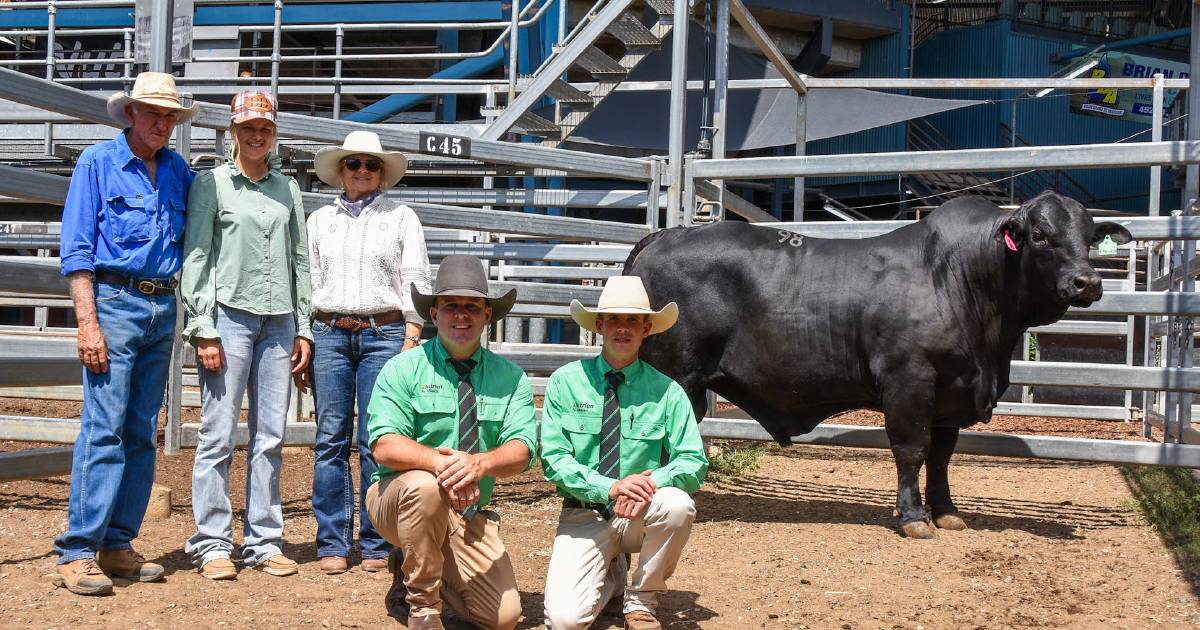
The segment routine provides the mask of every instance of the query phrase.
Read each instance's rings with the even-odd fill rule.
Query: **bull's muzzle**
[[[1072,277],[1067,288],[1067,297],[1070,304],[1086,306],[1100,299],[1103,295],[1102,278],[1098,272],[1092,270],[1079,273]]]

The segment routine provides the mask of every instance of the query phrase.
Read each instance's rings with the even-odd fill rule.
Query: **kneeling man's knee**
[[[664,487],[657,490],[652,503],[657,503],[658,520],[662,521],[670,526],[683,526],[689,524],[694,520],[696,513],[695,503],[690,495],[684,491],[674,487]]]
[[[553,630],[584,630],[591,625],[583,621],[588,611],[582,611],[576,606],[571,605],[546,603],[544,614],[546,628]]]
[[[409,471],[402,474],[400,481],[405,485],[400,495],[400,504],[430,512],[445,509],[445,502],[440,485],[434,475],[426,471]]]

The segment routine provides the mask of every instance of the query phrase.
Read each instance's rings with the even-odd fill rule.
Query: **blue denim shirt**
[[[169,278],[180,270],[182,259],[181,248],[184,229],[187,194],[194,175],[185,160],[171,149],[163,148],[157,154],[156,182],[152,184],[143,161],[131,152],[126,136],[124,132],[113,139],[90,147],[83,151],[73,172],[63,213],[60,256],[62,275],[82,270],[104,269],[134,278]]]

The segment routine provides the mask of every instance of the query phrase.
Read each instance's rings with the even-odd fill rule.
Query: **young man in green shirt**
[[[644,337],[670,329],[679,314],[674,302],[654,312],[639,277],[619,276],[608,280],[596,310],[585,309],[577,300],[571,304],[572,317],[582,327],[604,336],[601,355],[566,365],[552,374],[543,403],[541,462],[546,475],[564,499],[546,581],[544,601],[546,625],[554,630],[588,628],[608,601],[623,593],[625,628],[652,630],[661,628],[656,616],[658,594],[666,590],[666,579],[672,575],[690,532],[696,509],[690,494],[699,488],[708,466],[691,404],[680,385],[637,357]],[[626,586],[627,554],[640,554],[631,584]]]
[[[517,365],[481,347],[480,339],[488,324],[505,316],[515,303],[515,289],[500,297],[489,297],[485,272],[478,258],[455,255],[444,258],[438,271],[432,296],[412,288],[413,305],[438,328],[437,338],[389,360],[377,378],[368,409],[368,440],[379,467],[365,499],[369,517],[381,535],[403,554],[387,598],[389,613],[406,619],[409,630],[440,629],[443,601],[460,617],[482,628],[508,630],[515,626],[522,611],[512,564],[499,535],[499,517],[487,507],[496,477],[512,476],[528,469],[537,447],[532,391],[526,375]]]

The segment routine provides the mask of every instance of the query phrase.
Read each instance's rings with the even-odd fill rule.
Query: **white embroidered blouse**
[[[431,292],[431,275],[422,226],[414,211],[408,206],[380,195],[356,216],[344,207],[341,197],[333,204],[323,206],[306,219],[309,239],[313,310],[331,313],[367,315],[400,309],[408,322],[422,323],[425,315],[416,313],[410,294],[410,285],[427,294]]]

